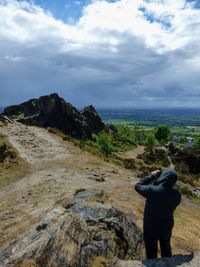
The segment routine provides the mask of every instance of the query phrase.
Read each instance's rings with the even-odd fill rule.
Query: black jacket
[[[173,228],[173,213],[176,208],[180,203],[181,199],[181,195],[178,190],[173,189],[173,186],[177,180],[177,175],[175,171],[171,169],[167,169],[161,172],[158,178],[152,175],[142,178],[135,186],[135,190],[141,195],[146,198],[146,201],[144,215],[144,227],[153,228],[157,227],[158,224],[163,225],[169,228]]]

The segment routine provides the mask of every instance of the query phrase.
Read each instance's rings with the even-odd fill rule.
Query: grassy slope
[[[8,141],[4,136],[0,135],[0,186],[0,190],[8,186],[9,184],[14,182],[22,178],[28,171],[29,170],[28,165],[24,160],[20,158],[17,151],[10,145]]]

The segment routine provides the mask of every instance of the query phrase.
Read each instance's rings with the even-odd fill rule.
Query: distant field
[[[191,126],[192,129],[187,128],[186,131],[199,131],[200,123],[200,109],[178,108],[176,109],[100,109],[98,110],[102,117],[105,122],[120,125],[126,124],[132,126],[130,125],[135,125],[154,126],[160,124],[166,124],[172,126]]]

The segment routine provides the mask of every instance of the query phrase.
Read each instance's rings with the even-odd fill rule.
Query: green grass
[[[184,186],[176,185],[176,189],[182,194],[186,196],[190,199],[200,200],[200,197],[198,195],[194,193],[190,190],[189,190],[187,186]]]

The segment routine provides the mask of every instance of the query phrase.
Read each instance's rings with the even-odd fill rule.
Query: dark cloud
[[[15,8],[9,5],[5,6],[0,0],[0,7],[4,7],[0,12],[5,14],[0,20],[2,24],[0,32],[0,106],[16,103],[56,91],[67,100],[80,107],[91,103],[99,107],[108,106],[114,107],[127,106],[147,106],[162,105],[182,106],[199,105],[198,101],[200,96],[200,79],[199,70],[200,60],[198,36],[190,34],[193,28],[196,34],[200,27],[200,17],[189,23],[187,16],[185,30],[186,35],[183,39],[178,34],[179,27],[172,22],[172,31],[174,46],[170,48],[169,33],[158,26],[159,22],[149,26],[152,31],[152,39],[146,41],[145,34],[134,33],[128,30],[120,31],[116,29],[87,29],[87,24],[83,27],[78,24],[71,28],[66,24],[59,22],[39,9],[34,11],[34,15],[21,9],[19,5]],[[162,30],[162,36],[158,36],[154,33],[155,29],[158,33]],[[165,39],[169,44],[165,45]],[[176,42],[180,42],[179,48]],[[145,18],[140,18],[142,22]]]

